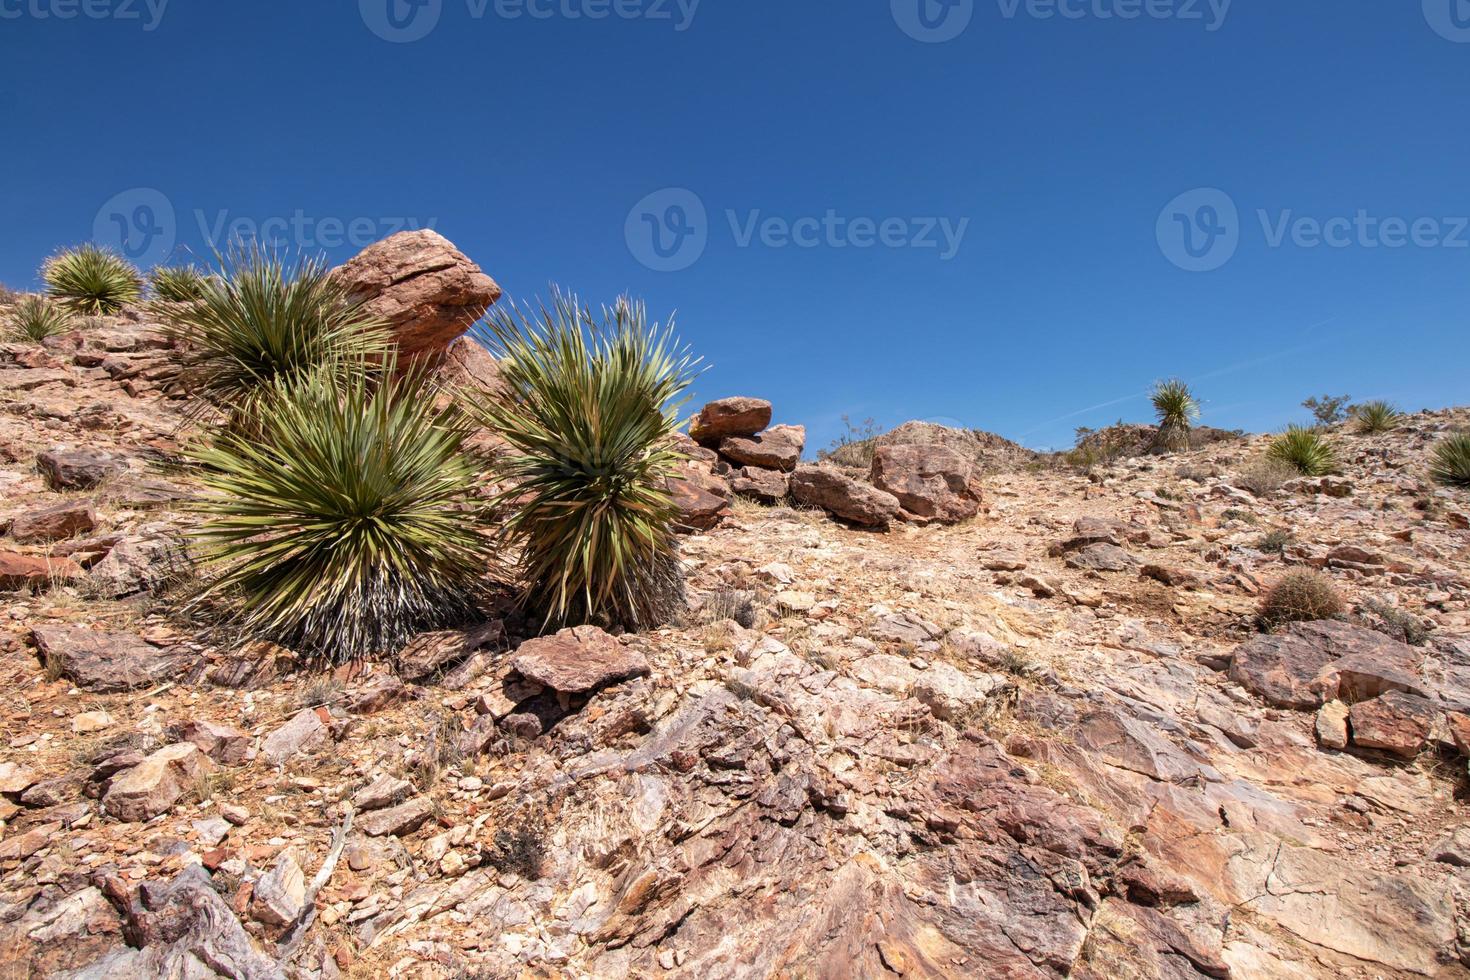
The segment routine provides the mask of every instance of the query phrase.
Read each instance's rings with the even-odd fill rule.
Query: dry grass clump
[[[1268,632],[1293,622],[1307,622],[1335,618],[1345,611],[1345,604],[1335,585],[1329,577],[1318,571],[1303,568],[1289,572],[1267,591],[1262,600],[1258,614],[1258,624]]]
[[[1267,497],[1279,490],[1286,483],[1301,476],[1295,467],[1283,461],[1268,457],[1260,457],[1250,463],[1236,475],[1232,482],[1237,486],[1259,497]]]

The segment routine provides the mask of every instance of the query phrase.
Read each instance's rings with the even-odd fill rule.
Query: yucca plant
[[[70,311],[58,304],[40,296],[31,295],[23,297],[9,312],[8,321],[10,335],[21,342],[40,343],[51,337],[65,332],[73,327],[74,319]]]
[[[1402,412],[1395,406],[1388,402],[1379,400],[1367,402],[1354,407],[1352,411],[1356,431],[1360,434],[1376,434],[1390,431],[1398,427],[1403,418]]]
[[[1470,433],[1463,433],[1449,435],[1434,447],[1431,468],[1431,475],[1435,481],[1448,486],[1461,487],[1470,487]]]
[[[1150,395],[1157,416],[1159,429],[1156,445],[1165,450],[1189,449],[1190,435],[1193,424],[1201,415],[1199,403],[1186,382],[1176,379],[1156,383]]]
[[[396,650],[419,632],[464,622],[470,616],[493,554],[482,507],[473,496],[480,467],[463,450],[470,427],[461,413],[437,409],[420,371],[396,377],[392,358],[376,369],[361,361],[342,371],[328,365],[302,378],[280,378],[264,386],[257,402],[256,427],[249,433],[226,429],[213,442],[187,451],[207,492],[195,505],[204,520],[198,534],[208,575],[195,603],[224,606],[239,637],[268,639],[335,664]]]
[[[494,310],[476,334],[499,360],[502,388],[474,397],[472,410],[480,422],[509,445],[496,464],[504,488],[495,501],[508,515],[503,531],[506,544],[520,553],[527,603],[546,626],[591,623],[637,629],[661,624],[684,606],[674,529],[677,512],[667,482],[682,456],[676,449],[677,414],[698,362],[675,339],[672,320],[665,328],[648,322],[644,305],[621,299],[598,317],[559,290],[538,315],[512,305]]]
[[[155,311],[182,352],[182,366],[177,385],[205,406],[212,406],[247,428],[259,395],[275,382],[300,379],[326,366],[343,366],[383,356],[392,345],[387,325],[366,313],[320,259],[303,258],[290,265],[280,254],[254,246],[238,249],[221,263],[221,273],[204,279],[198,301],[187,303],[158,303]]]
[[[173,303],[187,303],[202,299],[209,280],[207,274],[191,264],[182,266],[157,266],[149,274],[149,282],[154,298],[162,302]]]
[[[47,260],[40,273],[50,295],[73,311],[85,315],[112,315],[141,298],[143,287],[142,279],[137,269],[120,254],[88,243],[60,253]]]
[[[1291,424],[1287,431],[1273,440],[1267,451],[1267,457],[1293,466],[1299,474],[1310,477],[1324,476],[1334,472],[1338,465],[1336,453],[1329,441],[1316,429]]]

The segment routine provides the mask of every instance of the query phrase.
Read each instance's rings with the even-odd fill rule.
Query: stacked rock
[[[736,397],[710,402],[691,422],[689,435],[704,450],[714,452],[713,471],[727,478],[734,493],[768,503],[782,502],[788,497],[790,474],[798,467],[806,440],[806,427],[787,425],[770,426],[773,410],[770,402],[756,398]]]

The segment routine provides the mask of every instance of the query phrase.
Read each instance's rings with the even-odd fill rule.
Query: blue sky
[[[697,395],[757,394],[773,400],[779,421],[807,423],[814,448],[832,440],[844,414],[889,425],[919,417],[998,432],[1037,447],[1070,446],[1073,427],[1148,416],[1144,393],[1154,380],[1176,374],[1196,384],[1210,424],[1267,431],[1304,416],[1301,399],[1326,392],[1393,399],[1410,409],[1466,402],[1470,338],[1470,0],[430,0],[0,0],[0,104],[7,139],[0,195],[0,282],[29,286],[43,257],[60,245],[124,235],[146,262],[170,246],[208,255],[211,242],[248,229],[344,261],[364,239],[431,222],[520,299],[561,283],[596,303],[630,291],[660,314],[676,309],[683,336],[711,364]]]

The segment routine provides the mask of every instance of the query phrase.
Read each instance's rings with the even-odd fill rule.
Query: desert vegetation
[[[1189,448],[1192,428],[1201,416],[1200,404],[1189,386],[1181,380],[1173,379],[1157,383],[1149,396],[1156,414],[1159,429],[1157,445],[1164,451],[1176,451]]]
[[[6,319],[7,334],[9,339],[22,342],[41,343],[49,338],[63,333],[72,328],[76,320],[69,310],[57,303],[42,296],[29,295],[21,298],[8,312]]]
[[[1393,404],[1380,400],[1374,400],[1354,407],[1352,413],[1355,429],[1359,434],[1368,435],[1388,432],[1398,427],[1403,417],[1402,412]]]
[[[661,624],[684,605],[673,526],[677,513],[667,482],[682,457],[674,442],[682,399],[698,363],[677,341],[673,324],[650,323],[644,305],[623,298],[598,314],[560,291],[539,311],[511,306],[492,312],[477,335],[501,363],[501,389],[473,400],[472,411],[478,421],[508,443],[510,450],[497,458],[496,473],[506,486],[494,502],[508,513],[501,534],[503,547],[519,554],[528,603],[547,625],[591,623],[637,628]]]
[[[1258,621],[1263,629],[1270,631],[1290,623],[1330,619],[1341,615],[1345,610],[1345,604],[1331,578],[1318,571],[1303,568],[1289,571],[1267,590],[1260,604]]]
[[[1446,486],[1464,488],[1470,487],[1470,433],[1462,432],[1448,435],[1433,447],[1430,471],[1434,481]]]
[[[154,298],[160,302],[181,303],[193,302],[203,298],[206,288],[210,285],[211,277],[194,265],[157,266],[149,274],[149,287]]]
[[[1296,470],[1299,475],[1310,477],[1325,476],[1335,471],[1338,465],[1337,454],[1330,442],[1316,429],[1293,425],[1271,443],[1267,451],[1267,458],[1288,464]]]
[[[102,315],[115,313],[140,299],[143,291],[143,280],[137,269],[123,257],[110,250],[89,243],[59,253],[45,261],[41,273],[49,295],[76,313],[87,315]]]

